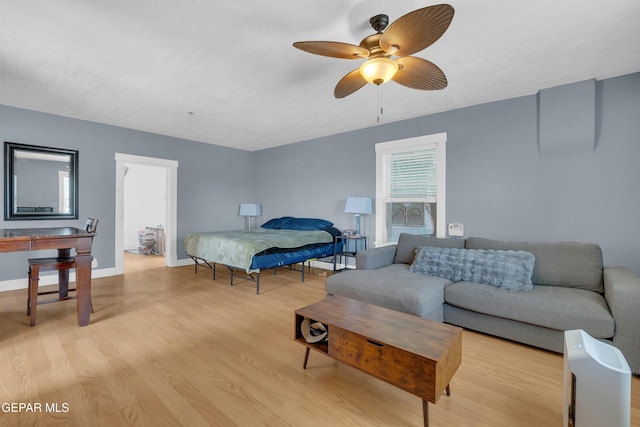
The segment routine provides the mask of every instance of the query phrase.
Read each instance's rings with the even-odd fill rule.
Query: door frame
[[[165,229],[165,252],[166,266],[171,267],[178,266],[177,255],[177,175],[178,161],[119,153],[115,153],[116,167],[115,223],[115,275],[124,274],[124,179],[125,163],[162,167],[166,169],[166,215],[167,223]]]

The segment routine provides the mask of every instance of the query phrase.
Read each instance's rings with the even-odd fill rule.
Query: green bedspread
[[[188,255],[209,261],[243,269],[248,273],[259,271],[251,268],[252,257],[256,254],[272,247],[285,248],[296,248],[315,243],[329,243],[333,241],[332,235],[326,231],[318,230],[304,231],[280,229],[267,229],[259,228],[255,230],[227,231],[196,233],[192,233],[186,236],[184,242],[184,249]]]

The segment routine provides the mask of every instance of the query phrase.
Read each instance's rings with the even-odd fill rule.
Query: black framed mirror
[[[78,151],[71,150],[5,142],[5,220],[31,220],[78,219]]]

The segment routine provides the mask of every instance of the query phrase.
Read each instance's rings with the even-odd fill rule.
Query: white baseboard
[[[334,267],[333,261],[323,261],[315,259],[314,260],[310,260],[311,266],[315,268],[321,269],[328,270],[332,271]],[[190,266],[194,265],[194,260],[190,259],[181,259],[177,261],[176,267],[185,266]],[[337,264],[336,267],[341,268],[345,268],[345,264]],[[346,268],[355,268],[355,266],[351,265],[347,265]]]
[[[26,277],[19,279],[0,281],[0,292],[22,289],[27,289],[28,285],[28,280]],[[99,278],[109,277],[117,275],[115,267],[110,268],[96,269],[92,269],[92,278],[96,279]],[[48,275],[41,275],[40,280],[40,285],[44,286],[56,284],[57,282],[57,274],[50,274]],[[193,260],[189,258],[177,260],[176,265],[170,266],[171,267],[180,267],[193,265]],[[72,270],[70,274],[70,281],[75,282],[75,272]]]
[[[27,289],[28,285],[28,280],[26,277],[19,279],[0,281],[0,292],[23,289]],[[117,275],[115,267],[110,268],[96,269],[92,270],[92,278],[96,279],[99,278],[109,277]],[[40,285],[43,286],[52,285],[57,283],[57,274],[40,275]],[[332,271],[333,269],[333,262],[327,261],[311,260],[312,267]],[[185,259],[179,259],[173,267],[177,267],[190,266],[194,264],[193,260],[189,258]],[[75,273],[73,270],[70,274],[70,281],[75,283]],[[344,264],[338,264],[337,268],[345,268]],[[356,268],[351,265],[347,265],[346,268]]]
[[[178,267],[194,265],[194,261],[190,258],[186,258],[184,259],[178,259],[173,267]]]
[[[328,261],[312,260],[311,262],[311,266],[315,268],[333,271],[334,270],[334,266],[333,261]],[[337,263],[336,266],[337,269],[342,269],[346,268],[351,269],[355,269],[355,265],[346,265],[346,267],[344,263]]]
[[[28,279],[25,278],[10,280],[0,281],[0,292],[23,289],[27,289],[28,285]],[[93,279],[108,277],[116,275],[115,268],[107,268],[103,269],[98,269],[92,270],[92,277]],[[44,286],[56,284],[58,282],[56,274],[51,274],[47,275],[41,275],[40,278],[39,286]],[[75,282],[75,272],[71,271],[69,277],[70,282]]]

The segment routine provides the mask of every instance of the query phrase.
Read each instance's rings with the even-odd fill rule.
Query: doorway
[[[129,226],[125,218],[125,175],[134,170],[159,172],[156,176],[164,180],[164,183],[157,183],[159,188],[165,187],[162,191],[166,194],[164,206],[158,208],[166,210],[161,216],[166,222],[166,226],[163,227],[165,264],[171,267],[177,265],[176,239],[177,211],[177,161],[116,153],[116,209],[115,238],[115,274],[124,274],[124,260],[125,250],[131,248],[125,247],[125,226]],[[131,242],[127,242],[127,246],[131,246]],[[154,169],[144,169],[150,167]]]
[[[166,203],[166,168],[162,167],[129,163],[125,163],[124,172],[124,223],[123,236],[125,274],[146,267],[153,268],[165,264],[165,253]]]

